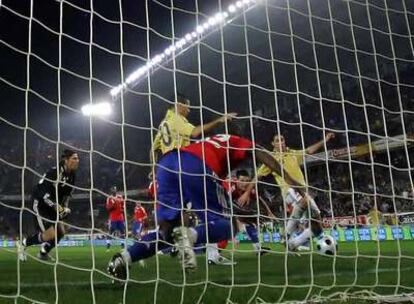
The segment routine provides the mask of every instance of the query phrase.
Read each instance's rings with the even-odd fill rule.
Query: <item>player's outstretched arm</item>
[[[230,121],[237,116],[237,113],[228,113],[206,124],[203,124],[195,127],[192,132],[191,137],[195,138],[200,136],[203,132],[208,132],[221,123],[223,123],[228,120],[229,121]]]
[[[318,142],[312,145],[307,148],[306,149],[306,153],[310,155],[315,153],[322,148],[323,148],[325,142],[329,142],[331,139],[335,138],[335,134],[331,132],[330,132],[326,134],[325,139]]]

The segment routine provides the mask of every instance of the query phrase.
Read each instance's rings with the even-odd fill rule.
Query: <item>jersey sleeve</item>
[[[298,164],[301,165],[303,164],[306,152],[306,150],[289,150],[289,153],[294,156],[295,156],[296,159]]]
[[[246,159],[247,155],[252,151],[253,147],[253,142],[245,138],[240,137],[236,136],[231,136],[230,139],[230,143],[229,145],[231,150],[232,158],[237,161]]]
[[[110,197],[109,196],[106,200],[106,209],[109,211],[113,209],[114,208],[113,203],[114,203],[112,198]]]
[[[173,128],[179,135],[187,137],[190,137],[195,127],[194,125],[185,120],[180,116],[178,115],[174,115],[174,117],[172,120],[172,126]]]
[[[155,152],[159,150],[160,148],[161,150],[161,133],[159,130],[158,133],[157,133],[155,138],[154,139],[152,146],[152,150]]]
[[[45,203],[51,207],[54,207],[56,204],[56,200],[53,198],[57,195],[56,194],[55,182],[57,178],[57,173],[58,169],[56,168],[52,168],[45,174],[39,182],[37,186],[36,196],[38,199],[42,199]]]
[[[263,164],[262,164],[257,171],[257,176],[258,178],[268,176],[272,172],[270,168]]]

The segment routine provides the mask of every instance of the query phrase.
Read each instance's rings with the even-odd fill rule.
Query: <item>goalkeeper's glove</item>
[[[71,213],[71,209],[69,208],[58,205],[57,207],[59,216],[60,221],[61,220],[65,218]]]

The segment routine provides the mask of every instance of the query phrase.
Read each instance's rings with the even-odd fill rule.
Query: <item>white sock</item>
[[[46,242],[45,242],[41,244],[40,247],[40,252],[43,254],[47,254],[47,252],[45,248]]]
[[[198,234],[196,230],[193,228],[191,227],[187,229],[188,237],[191,243],[196,244],[198,238]]]
[[[296,248],[307,242],[312,236],[312,233],[310,228],[306,228],[301,234],[294,238],[290,241],[290,245],[294,248]]]
[[[206,251],[207,256],[208,260],[213,260],[217,259],[217,258],[219,254],[218,248],[217,244],[207,244]]]
[[[261,249],[260,243],[253,243],[253,248],[254,246],[255,251],[259,252]]]
[[[131,264],[132,262],[131,257],[128,251],[126,250],[121,253],[121,254],[124,260],[127,264]]]
[[[296,204],[295,204],[293,208],[292,213],[286,225],[286,234],[291,235],[297,228],[299,221],[299,220],[303,214],[304,210]]]

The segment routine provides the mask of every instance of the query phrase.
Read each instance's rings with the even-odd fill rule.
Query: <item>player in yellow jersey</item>
[[[283,177],[273,172],[263,164],[258,170],[257,175],[259,179],[272,173],[276,183],[280,187],[281,193],[288,210],[291,210],[290,217],[286,225],[285,236],[288,240],[297,229],[300,219],[308,209],[309,203],[309,209],[313,218],[320,219],[320,212],[314,200],[310,197],[305,198],[289,185]],[[302,185],[306,185],[304,177],[301,168],[306,154],[311,155],[315,153],[324,146],[324,143],[329,141],[335,137],[334,133],[327,133],[325,139],[314,144],[303,150],[293,150],[286,146],[285,138],[281,135],[275,135],[272,142],[273,150],[272,154],[276,161],[282,164],[284,170],[295,180]],[[289,248],[293,250],[309,239],[312,235],[317,236],[322,234],[322,229],[320,222],[312,221],[312,228],[305,229],[305,231],[289,243]]]
[[[238,114],[234,113],[228,113],[208,123],[196,126],[190,123],[187,119],[190,112],[190,100],[181,94],[177,94],[177,101],[167,112],[159,127],[159,130],[154,140],[151,152],[151,160],[156,161],[159,150],[163,155],[172,150],[189,145],[192,138],[196,138],[214,128],[227,120],[231,121]],[[152,156],[154,152],[155,160]]]

